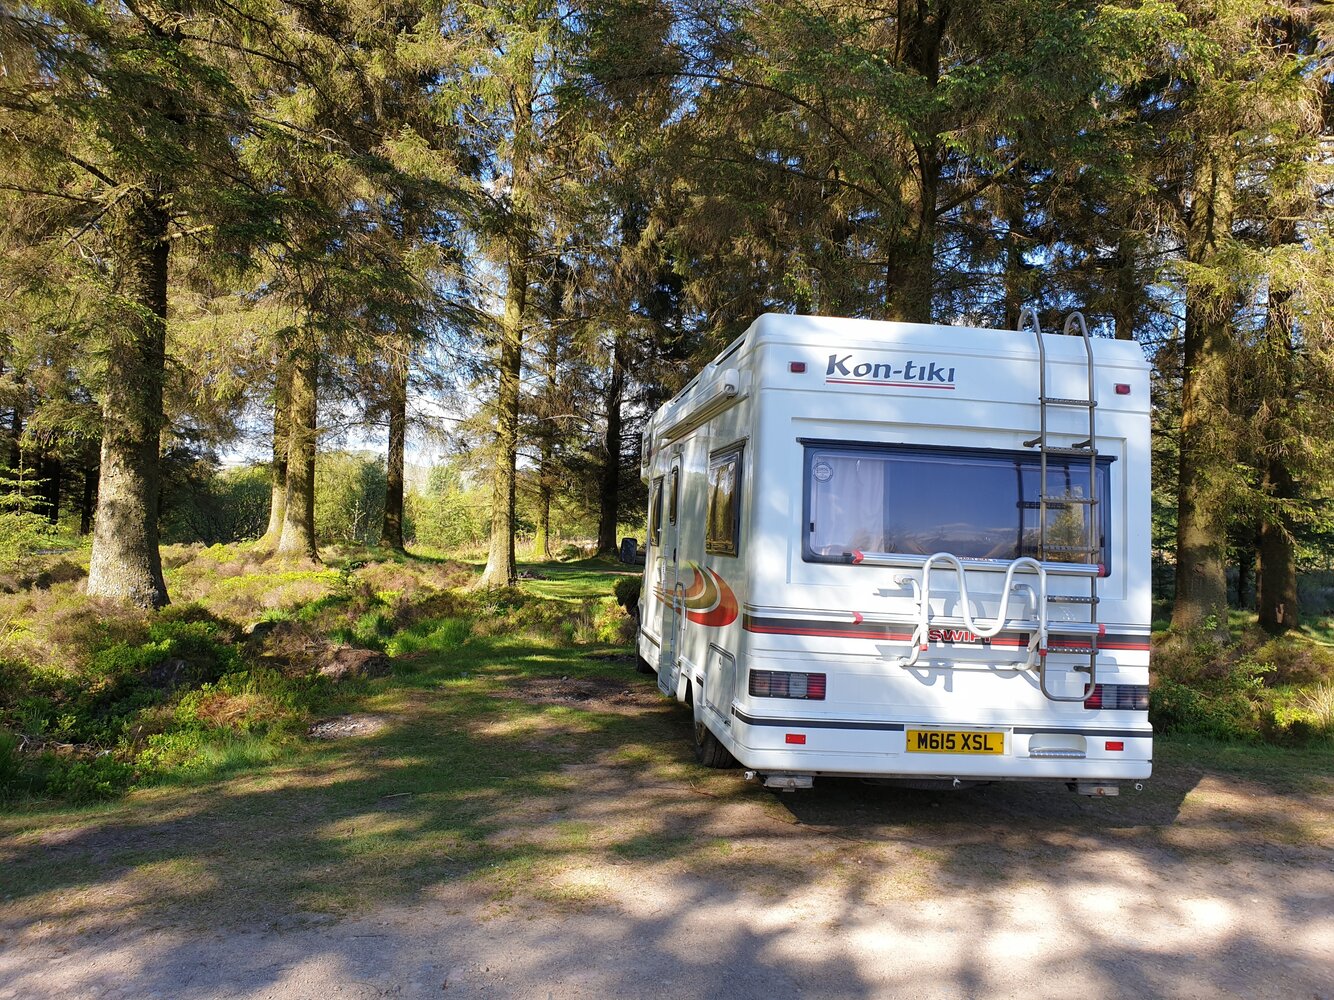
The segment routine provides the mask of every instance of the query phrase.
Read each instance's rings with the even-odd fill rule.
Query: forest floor
[[[664,699],[616,645],[546,643],[482,629],[447,646],[402,653],[410,667],[366,684],[350,720],[274,760],[194,780],[142,788],[112,802],[78,808],[36,802],[0,815],[0,997],[797,997],[1334,997],[1334,754],[1160,738],[1154,776],[1141,792],[1095,801],[1043,786],[1003,784],[954,793],[912,791],[825,780],[810,792],[778,795],[693,763],[688,712]],[[608,576],[547,565],[531,585],[558,600],[605,592]]]

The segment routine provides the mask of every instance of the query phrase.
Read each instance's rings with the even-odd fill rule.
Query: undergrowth
[[[1157,731],[1206,736],[1227,741],[1292,745],[1334,742],[1334,649],[1297,631],[1275,639],[1254,628],[1243,630],[1235,644],[1221,648],[1203,636],[1169,632],[1156,636],[1149,714]]]
[[[163,562],[175,604],[154,614],[86,597],[75,578],[0,596],[0,802],[51,797],[79,803],[117,795],[134,786],[232,772],[282,757],[300,745],[312,720],[345,711],[385,681],[355,676],[335,680],[321,672],[342,646],[377,651],[395,659],[395,673],[411,673],[413,657],[458,649],[477,638],[528,635],[567,644],[628,642],[630,621],[612,598],[565,600],[545,598],[517,589],[475,593],[467,588],[474,570],[461,564],[372,550],[329,550],[324,564],[282,562],[252,545],[166,547]]]

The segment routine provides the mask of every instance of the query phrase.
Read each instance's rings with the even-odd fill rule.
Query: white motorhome
[[[1063,335],[1043,333],[1029,311],[1017,331],[765,314],[654,415],[646,432],[641,473],[649,486],[648,543],[637,640],[640,670],[656,672],[661,691],[693,707],[697,757],[709,767],[744,766],[772,788],[806,788],[818,776],[856,776],[958,784],[1005,779],[1054,779],[1087,794],[1116,794],[1117,783],[1149,776],[1150,521],[1149,368],[1137,343],[1090,337],[1079,314],[1071,315]]]

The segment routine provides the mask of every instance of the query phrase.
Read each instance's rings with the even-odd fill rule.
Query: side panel
[[[682,576],[686,586],[681,651],[682,674],[676,694],[684,700],[687,680],[699,711],[711,705],[730,705],[734,692],[735,662],[742,634],[740,609],[748,593],[746,568],[750,550],[744,513],[751,493],[750,421],[754,411],[752,400],[743,400],[692,433],[684,450],[688,467],[683,505]],[[710,467],[712,457],[730,453],[740,448],[739,488],[742,516],[735,554],[712,551],[707,546],[710,491]],[[725,707],[717,716],[716,724],[726,728],[730,723]],[[732,364],[744,364],[745,356],[734,359]]]

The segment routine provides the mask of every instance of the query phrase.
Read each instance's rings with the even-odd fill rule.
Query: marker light
[[[1105,742],[1105,751],[1124,751],[1124,741],[1113,741],[1109,740]]]
[[[1131,392],[1131,385],[1124,383],[1115,383],[1115,393],[1119,395],[1129,395]]]
[[[785,743],[796,745],[806,745],[806,735],[797,733],[789,733],[785,735]]]
[[[793,361],[789,363],[789,371],[793,373],[804,373],[806,370],[806,363],[801,361]]]

